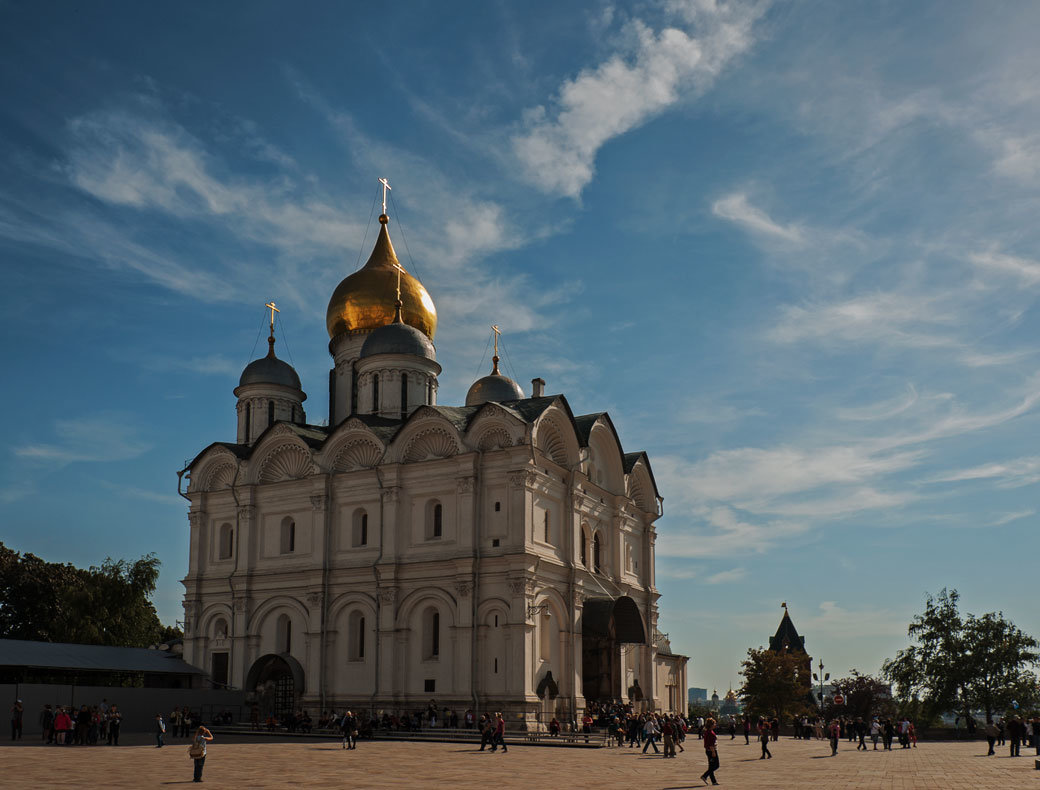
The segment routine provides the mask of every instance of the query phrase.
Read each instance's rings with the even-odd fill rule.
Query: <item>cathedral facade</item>
[[[577,719],[590,701],[631,699],[646,708],[681,711],[686,699],[686,657],[675,655],[657,628],[659,595],[654,582],[655,523],[663,507],[646,453],[625,452],[608,414],[574,415],[564,396],[546,394],[539,378],[528,395],[497,369],[473,384],[462,407],[437,404],[436,309],[427,291],[396,260],[384,210],[378,239],[367,264],[338,285],[326,310],[331,356],[328,427],[307,424],[300,378],[275,352],[273,310],[268,354],[246,366],[237,389],[237,441],[211,443],[180,474],[183,492],[190,500],[190,561],[185,583],[185,660],[208,671],[214,683],[255,693],[264,712],[300,708],[389,712],[414,710],[431,702],[465,711],[503,710],[527,727]]]

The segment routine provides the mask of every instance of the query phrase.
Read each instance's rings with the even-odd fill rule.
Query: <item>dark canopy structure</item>
[[[637,603],[627,595],[616,598],[592,598],[584,600],[582,617],[583,675],[583,694],[587,701],[610,701],[622,699],[621,678],[621,644],[647,644],[646,631]]]

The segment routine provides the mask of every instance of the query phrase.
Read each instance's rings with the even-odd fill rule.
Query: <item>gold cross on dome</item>
[[[386,201],[387,197],[387,192],[391,190],[391,188],[386,178],[379,178],[378,181],[382,186],[382,214],[386,214],[387,205]]]
[[[494,334],[494,356],[497,357],[498,355],[498,348],[499,336],[501,335],[501,331],[498,325],[492,325],[491,328]]]
[[[273,337],[274,321],[276,312],[280,313],[280,310],[276,306],[274,301],[265,304],[265,307],[269,308],[271,312],[270,321],[270,332]]]

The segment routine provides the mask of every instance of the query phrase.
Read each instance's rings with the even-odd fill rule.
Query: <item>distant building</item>
[[[733,716],[739,714],[741,709],[736,693],[730,688],[725,696],[719,709],[720,714],[727,716]]]
[[[776,633],[770,640],[769,649],[774,652],[798,652],[805,653],[805,638],[799,635],[791,619],[785,603],[783,616]]]
[[[691,705],[693,704],[704,703],[707,701],[707,688],[689,688],[688,695],[688,700]]]

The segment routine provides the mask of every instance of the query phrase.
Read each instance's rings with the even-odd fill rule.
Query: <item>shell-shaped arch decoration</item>
[[[479,437],[477,441],[477,448],[482,451],[486,451],[513,446],[512,439],[508,431],[499,425],[485,430]]]
[[[630,475],[629,496],[639,509],[645,512],[653,512],[652,497],[649,496],[646,488],[640,475],[634,474]]]
[[[236,465],[228,460],[213,465],[205,474],[201,481],[199,489],[203,491],[216,491],[225,489],[231,487],[235,479]]]
[[[554,462],[562,466],[567,466],[567,445],[563,435],[556,423],[550,420],[546,420],[539,426],[537,434],[537,446]]]
[[[421,461],[431,458],[445,458],[456,454],[458,450],[457,440],[442,428],[430,428],[416,434],[409,442],[402,457],[402,461],[407,463]]]
[[[294,444],[287,444],[274,449],[262,462],[258,477],[259,483],[271,483],[303,478],[310,475],[313,471],[314,467],[310,454],[298,445]]]
[[[365,439],[356,439],[346,443],[337,454],[333,463],[333,468],[337,471],[347,471],[372,468],[377,465],[383,454],[382,450],[372,441]]]

